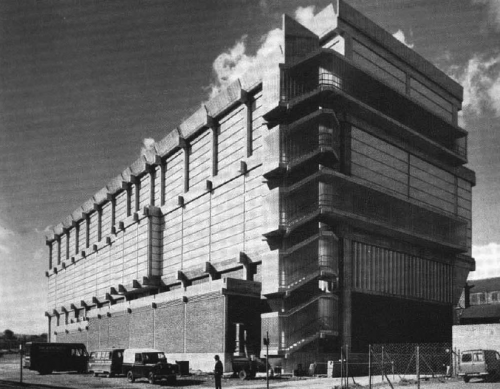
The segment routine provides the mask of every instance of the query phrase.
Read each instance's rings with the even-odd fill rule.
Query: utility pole
[[[266,336],[263,340],[263,342],[266,347],[266,385],[267,389],[269,389],[269,368],[270,366],[268,361],[269,357],[269,335],[267,330],[266,335]]]
[[[23,350],[21,342],[19,345],[20,364],[20,383],[23,383]]]

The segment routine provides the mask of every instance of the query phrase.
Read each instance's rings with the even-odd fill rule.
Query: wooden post
[[[419,346],[416,346],[416,368],[417,384],[417,388],[420,389],[420,375],[419,358]]]
[[[23,351],[22,344],[19,344],[19,348],[20,362],[20,383],[23,383]]]
[[[369,353],[368,364],[369,382],[369,389],[373,388],[372,387],[371,367],[371,345],[369,345]]]

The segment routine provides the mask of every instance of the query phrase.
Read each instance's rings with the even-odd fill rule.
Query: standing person
[[[216,362],[215,365],[214,369],[215,385],[215,389],[221,389],[221,380],[223,372],[223,366],[218,355],[215,355],[214,358]]]

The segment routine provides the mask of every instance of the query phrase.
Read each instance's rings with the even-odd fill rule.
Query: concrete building
[[[299,364],[327,361],[345,344],[353,351],[366,351],[369,343],[450,341],[454,310],[474,261],[471,255],[471,189],[475,183],[475,174],[467,168],[467,132],[456,124],[462,101],[462,88],[438,69],[341,0],[318,13],[309,29],[285,15],[283,19],[283,61],[264,74],[250,73],[219,94],[155,145],[155,151],[136,161],[63,221],[46,240],[49,248],[49,307],[46,314],[52,341],[83,341],[92,349],[100,347],[157,347],[176,360],[189,360],[192,367],[212,370],[213,353],[221,354],[226,370],[231,370],[231,357],[246,348],[250,354],[262,354],[262,336],[270,334],[269,354],[288,372]]]

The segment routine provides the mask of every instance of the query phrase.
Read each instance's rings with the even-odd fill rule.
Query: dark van
[[[88,354],[85,345],[80,343],[34,343],[30,342],[25,344],[24,357],[24,367],[33,370],[37,371],[41,374],[50,374],[54,371],[76,371],[84,374],[87,370]]]
[[[108,377],[112,377],[117,374],[122,374],[123,354],[124,349],[105,349],[101,350],[95,351],[90,352],[88,364],[88,372],[94,374],[94,376],[98,376],[99,374],[103,374]]]
[[[177,364],[168,364],[164,352],[155,349],[143,348],[137,349],[125,349],[124,354],[122,370],[126,376],[128,381],[132,383],[138,378],[147,378],[149,382],[153,384],[158,381],[163,379],[167,380],[167,384],[175,384],[177,375],[179,372],[179,368]]]

